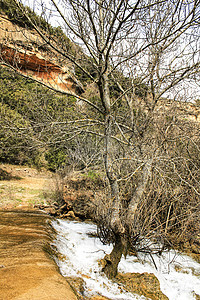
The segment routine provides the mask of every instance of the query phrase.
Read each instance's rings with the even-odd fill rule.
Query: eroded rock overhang
[[[74,69],[73,65],[70,61],[65,59],[64,63],[59,64],[57,60],[59,60],[53,50],[50,50],[49,46],[44,44],[44,42],[35,30],[28,30],[11,23],[6,16],[2,15],[0,17],[0,56],[1,64],[9,65],[15,69],[20,73],[24,75],[29,76],[56,90],[64,92],[71,92],[80,95],[84,90],[82,85],[76,78],[74,74]]]

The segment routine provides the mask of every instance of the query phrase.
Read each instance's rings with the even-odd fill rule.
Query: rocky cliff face
[[[34,30],[28,30],[11,23],[5,15],[0,15],[0,56],[1,64],[6,64],[11,66],[18,70],[21,74],[30,76],[34,79],[38,80],[54,89],[66,92],[72,92],[80,95],[83,91],[83,88],[80,82],[75,78],[73,73],[74,71],[73,64],[68,60],[66,60],[59,65],[59,59],[54,52],[49,47]]]

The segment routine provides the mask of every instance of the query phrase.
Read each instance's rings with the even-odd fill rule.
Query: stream
[[[73,276],[83,278],[85,283],[85,296],[91,296],[96,294],[104,296],[114,300],[123,299],[123,300],[142,299],[146,299],[145,297],[130,293],[126,291],[120,286],[107,279],[101,271],[98,265],[98,261],[104,257],[108,253],[112,252],[112,245],[103,245],[96,235],[97,230],[95,224],[91,223],[87,223],[65,220],[55,220],[52,224],[57,233],[57,236],[54,244],[60,254],[61,258],[55,258],[58,265],[63,276]],[[160,256],[153,256],[157,267],[157,271],[150,257],[141,255],[140,260],[135,256],[122,257],[121,261],[118,268],[119,272],[124,273],[144,273],[142,272],[154,273],[160,282],[161,291],[171,300],[196,300],[195,294],[200,295],[200,264],[188,256],[180,254],[173,250],[164,253]]]

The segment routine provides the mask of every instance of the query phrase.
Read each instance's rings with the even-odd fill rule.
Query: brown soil
[[[18,300],[68,300],[75,300],[77,298],[69,285],[59,272],[57,267],[50,255],[52,254],[49,246],[50,238],[52,234],[52,230],[48,224],[50,220],[49,216],[40,212],[34,211],[8,211],[0,211],[0,235],[1,239],[0,250],[0,285],[1,289],[0,298],[2,300],[9,300],[13,299]]]

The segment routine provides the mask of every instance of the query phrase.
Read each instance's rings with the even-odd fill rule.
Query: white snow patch
[[[107,279],[101,271],[98,265],[98,261],[104,257],[108,253],[112,252],[112,246],[102,244],[99,239],[95,237],[96,229],[96,225],[91,224],[65,220],[59,220],[51,223],[57,232],[57,237],[55,241],[55,245],[60,253],[66,258],[56,261],[63,276],[73,276],[82,277],[85,282],[85,288],[86,292],[85,296],[90,296],[95,294],[99,294],[114,300],[122,299],[123,300],[146,299],[145,297],[126,292],[123,288]],[[140,255],[140,261],[134,256],[122,257],[119,267],[119,271],[125,273],[129,272],[136,273],[141,273],[145,272],[152,273],[159,279],[162,292],[171,300],[192,300],[196,299],[194,293],[200,295],[200,265],[188,256],[179,254],[175,251],[164,252],[160,257],[155,255],[154,260],[157,267],[157,271],[150,257]]]

